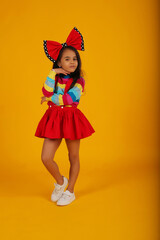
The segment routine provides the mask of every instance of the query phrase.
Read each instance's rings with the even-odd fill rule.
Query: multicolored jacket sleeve
[[[54,92],[54,95],[46,99],[49,101],[53,101],[52,102],[59,106],[64,105],[70,105],[74,102],[79,102],[80,98],[84,91],[85,80],[82,77],[78,79],[73,88],[71,88],[68,92],[63,94],[64,95],[60,94],[55,94]]]
[[[42,93],[43,91],[44,96],[48,97],[52,96],[54,91],[55,85],[55,78],[56,72],[53,70],[52,69],[47,77],[45,82],[42,88]]]

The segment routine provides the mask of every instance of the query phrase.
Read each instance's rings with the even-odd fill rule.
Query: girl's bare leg
[[[53,139],[45,138],[44,141],[42,151],[41,158],[43,163],[47,169],[55,179],[58,184],[62,185],[63,183],[63,176],[60,174],[58,166],[54,160],[53,162],[53,160],[55,153],[59,146],[62,140],[62,138],[60,139]]]
[[[69,159],[70,163],[69,180],[67,190],[71,191],[69,192],[74,192],[74,186],[78,176],[80,168],[79,155],[80,139],[74,140],[65,139],[68,150]]]

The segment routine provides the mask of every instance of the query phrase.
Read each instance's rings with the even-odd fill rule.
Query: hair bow
[[[45,53],[48,58],[53,62],[55,62],[57,60],[60,50],[64,47],[68,46],[72,46],[78,50],[84,51],[84,42],[82,34],[79,31],[75,26],[70,33],[65,43],[60,44],[59,42],[47,40],[43,40],[43,44]]]

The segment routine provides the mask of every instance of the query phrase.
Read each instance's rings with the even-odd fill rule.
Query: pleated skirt
[[[82,139],[88,137],[95,132],[95,131],[91,124],[84,114],[78,108],[73,106],[71,107],[60,106],[52,105],[54,106],[50,105],[49,106],[45,113],[38,124],[35,134],[36,137],[43,138],[48,138],[52,139],[63,138],[73,140],[78,139]]]

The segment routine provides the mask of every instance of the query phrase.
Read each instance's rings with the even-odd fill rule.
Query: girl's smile
[[[75,68],[75,66],[70,66],[70,68]]]

